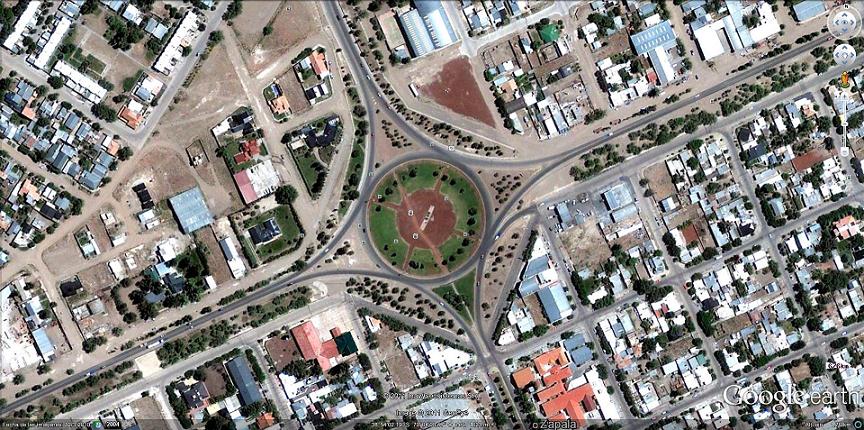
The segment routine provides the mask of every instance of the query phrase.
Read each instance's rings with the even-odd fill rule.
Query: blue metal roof
[[[670,49],[677,45],[676,36],[671,26],[670,22],[666,20],[641,32],[631,35],[631,40],[637,55],[643,55],[661,45],[665,49]]]
[[[239,397],[242,405],[245,406],[262,400],[262,396],[254,379],[248,362],[244,356],[240,355],[227,362],[226,367],[238,391]]]
[[[169,199],[170,204],[180,225],[183,232],[188,234],[212,223],[213,219],[200,188],[196,186],[177,195]]]
[[[562,313],[570,307],[565,293],[560,283],[538,291],[538,295],[544,312],[551,323],[555,322],[562,319]]]
[[[53,344],[44,329],[45,328],[40,328],[32,331],[32,335],[36,343],[37,348],[40,354],[43,358],[51,356],[54,352],[54,348]]]
[[[793,6],[794,13],[796,20],[800,22],[808,20],[817,16],[826,11],[824,1],[820,0],[805,0],[798,3]]]

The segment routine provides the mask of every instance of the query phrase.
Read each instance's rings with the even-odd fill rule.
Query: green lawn
[[[474,244],[472,239],[468,238],[469,242],[468,246],[463,246],[463,240],[466,239],[461,236],[453,235],[439,247],[439,251],[441,254],[448,269],[452,270],[460,266],[470,255],[470,251]]]
[[[314,152],[305,146],[297,150],[289,149],[295,164],[297,167],[309,195],[314,199],[319,196],[325,182],[328,171],[327,167],[318,160]]]
[[[383,257],[393,265],[401,268],[407,256],[408,246],[400,237],[396,226],[396,214],[392,209],[375,204],[370,206],[369,215],[369,230],[371,233],[374,244]]]
[[[399,193],[397,187],[393,185],[395,180],[393,175],[388,175],[378,183],[375,193],[375,198],[379,195],[384,197],[382,201],[386,201],[397,205],[401,203],[401,193]]]
[[[440,166],[436,164],[428,162],[422,162],[413,164],[401,169],[397,172],[400,182],[408,194],[409,194],[421,189],[433,189],[439,175],[435,174],[440,170]]]
[[[461,173],[455,172],[451,169],[446,170],[447,181],[441,183],[441,192],[450,200],[453,205],[457,220],[456,225],[456,229],[462,231],[467,231],[471,229],[477,230],[479,226],[480,216],[480,204],[479,197],[473,186]],[[477,213],[473,216],[468,213],[472,210]],[[474,219],[473,223],[469,220]]]
[[[302,241],[302,229],[291,207],[286,205],[281,205],[276,208],[258,215],[250,219],[244,221],[244,229],[248,229],[265,221],[270,218],[274,218],[279,226],[281,231],[281,235],[272,241],[257,247],[257,255],[265,262],[276,258],[287,253],[297,249]]]
[[[411,261],[418,263],[415,269],[409,261],[409,267],[410,271],[421,275],[429,275],[439,273],[441,272],[440,267],[436,267],[436,261],[431,250],[419,248],[415,248],[411,256]]]
[[[476,279],[476,271],[472,271],[463,277],[453,283],[456,292],[465,298],[466,303],[470,303],[473,304],[474,300],[474,286]]]
[[[453,283],[432,289],[435,293],[454,307],[457,311],[465,320],[470,321],[474,318],[472,313],[474,296],[473,290],[475,279],[475,271],[469,272],[469,274]]]

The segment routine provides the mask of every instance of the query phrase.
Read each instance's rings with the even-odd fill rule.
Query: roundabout
[[[375,186],[367,208],[367,223],[372,244],[383,261],[399,272],[422,277],[426,277],[452,273],[465,264],[477,249],[484,232],[485,209],[477,187],[463,172],[453,165],[438,160],[422,159],[400,164],[382,176]]]

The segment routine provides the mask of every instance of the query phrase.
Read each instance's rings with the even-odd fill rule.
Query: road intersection
[[[483,270],[484,256],[494,246],[497,234],[525,216],[538,217],[536,206],[524,203],[523,199],[543,180],[561,171],[582,155],[609,142],[610,137],[624,135],[724,91],[733,85],[807,53],[812,49],[828,42],[828,37],[822,36],[754,66],[693,96],[626,123],[610,132],[559,154],[534,158],[500,159],[472,156],[449,149],[430,138],[394,111],[374,80],[362,78],[371,74],[344,21],[338,2],[326,2],[323,8],[358,89],[361,102],[372,125],[381,117],[394,124],[423,149],[395,158],[380,166],[376,162],[374,126],[368,141],[359,199],[354,202],[327,246],[309,260],[306,269],[277,279],[240,299],[194,319],[191,323],[170,329],[158,337],[166,342],[182,338],[190,332],[215,321],[223,320],[252,304],[263,301],[294,286],[324,278],[370,277],[414,286],[428,298],[438,301],[431,288],[457,280],[472,270]],[[392,268],[373,249],[366,225],[368,202],[374,196],[372,186],[395,165],[424,158],[439,159],[457,167],[477,184],[483,184],[477,169],[539,167],[538,171],[516,192],[496,215],[487,209],[483,235],[479,248],[460,269],[439,277],[424,279],[411,278]],[[509,347],[497,347],[479,321],[467,321],[446,302],[443,306],[465,334],[465,338],[455,337],[448,331],[429,328],[425,330],[468,346],[475,351],[478,359],[476,366],[488,384],[493,385],[494,374],[506,379],[510,372],[506,359],[526,355],[558,339],[558,332]],[[651,164],[685,143],[692,136],[685,136],[634,157],[586,181],[544,197],[543,201],[552,201],[577,189],[590,191],[600,184]],[[75,383],[98,371],[149,353],[146,343],[118,353],[90,368],[9,402],[0,412],[7,413]],[[378,270],[358,269],[318,269],[331,249],[359,229],[364,241],[364,252],[373,259]],[[196,62],[187,61],[175,73],[175,78],[168,84],[165,102],[158,106],[146,126],[133,133],[121,126],[112,131],[134,145],[143,146],[170,104],[168,95],[175,94]],[[619,299],[613,307],[591,313],[583,308],[580,316],[563,323],[561,329],[579,328],[592,334],[595,321],[610,313],[641,300],[637,294],[631,294]],[[776,258],[774,239],[804,225],[807,220],[799,219],[778,228],[764,228],[729,252],[736,252],[757,245],[769,248]],[[669,414],[676,414],[717,395],[732,378],[722,374],[713,387],[667,409]],[[775,103],[792,92],[821,88],[828,79],[825,75],[813,76],[782,94],[773,95],[753,105],[750,110],[758,111]],[[677,267],[662,283],[673,285],[687,298],[683,286],[693,274],[713,267],[717,262],[708,261],[686,269]],[[150,380],[129,386],[80,410],[91,414],[111,405],[116,399],[155,383]],[[719,120],[704,133],[721,133],[730,143],[729,130],[744,119],[746,111]],[[215,355],[248,341],[270,324],[243,334],[206,354]],[[858,187],[845,202],[828,203],[808,214],[808,218],[836,209],[847,201],[864,201],[864,191]],[[184,361],[165,370],[155,382],[162,385],[174,375],[201,361]],[[227,2],[222,2],[210,17],[204,35],[217,28]],[[826,342],[840,335],[819,337],[794,355],[817,351]],[[20,70],[32,70],[18,57],[8,57],[3,53],[3,60]],[[335,295],[311,304],[307,311],[332,305]],[[518,397],[508,382],[503,383],[510,404]],[[387,308],[379,307],[375,310],[402,319],[408,318]],[[201,36],[193,52],[200,53],[206,44],[206,36]],[[492,208],[490,193],[480,192],[485,207]],[[735,163],[736,175],[747,177],[739,163]],[[45,77],[24,75],[37,82],[44,81]],[[744,186],[753,201],[752,183]],[[789,361],[790,357],[774,359],[771,364]],[[504,402],[496,390],[492,390],[499,404]],[[479,305],[474,303],[474,316],[480,316]],[[493,315],[497,316],[502,306],[499,302]],[[468,50],[476,52],[479,47],[466,45]],[[479,297],[479,283],[475,288],[475,297]],[[790,282],[789,274],[784,272],[785,282]],[[364,306],[375,306],[355,298]],[[559,12],[551,7],[548,13]],[[686,299],[692,310],[693,303]]]

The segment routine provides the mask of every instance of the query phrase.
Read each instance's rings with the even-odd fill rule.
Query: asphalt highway
[[[370,74],[353,40],[342,22],[342,14],[336,2],[326,2],[324,8],[326,16],[336,36],[360,94],[361,102],[366,109],[369,123],[374,125],[377,115],[385,116],[423,149],[393,160],[378,168],[373,168],[375,160],[374,131],[367,142],[363,178],[359,189],[361,196],[354,203],[338,228],[328,246],[308,261],[306,269],[273,282],[232,303],[197,318],[190,323],[170,329],[158,338],[166,342],[177,339],[212,322],[224,319],[248,305],[284,291],[293,285],[328,276],[366,276],[418,286],[423,293],[435,299],[430,287],[452,282],[478,266],[482,269],[482,259],[495,241],[495,233],[534,210],[534,206],[527,208],[516,208],[525,194],[546,177],[583,154],[607,143],[610,137],[629,133],[687,106],[723,91],[770,68],[804,55],[809,55],[809,50],[830,40],[827,36],[821,36],[772,59],[768,59],[715,85],[700,93],[658,110],[653,113],[630,121],[607,135],[601,136],[557,155],[533,159],[509,159],[481,158],[450,150],[426,136],[392,110],[372,79],[365,78]],[[379,263],[380,271],[360,270],[321,270],[317,267],[325,258],[333,244],[341,243],[354,226],[364,226],[367,203],[372,196],[373,187],[390,169],[400,163],[424,158],[435,159],[451,164],[460,169],[478,186],[486,210],[483,236],[477,250],[461,269],[442,277],[426,279],[413,279],[397,272],[380,259],[367,236],[366,251]],[[498,167],[507,168],[542,165],[541,169],[524,183],[495,216],[491,212],[490,194],[484,189],[475,169]],[[151,351],[145,344],[121,352],[101,363],[34,392],[11,401],[0,410],[0,414],[5,414],[84,379],[88,376],[127,360],[132,360]],[[481,336],[449,305],[443,304],[451,316],[465,332],[476,353],[482,367],[489,370],[491,361],[501,370],[506,369],[492,342],[485,336]]]

